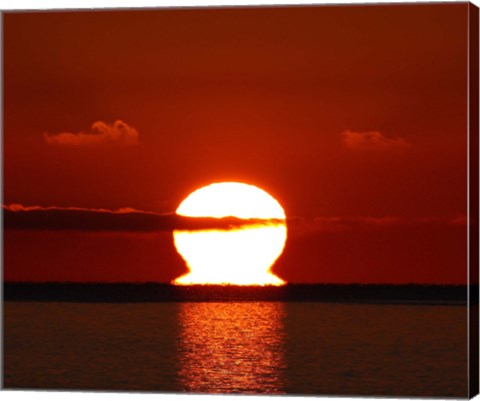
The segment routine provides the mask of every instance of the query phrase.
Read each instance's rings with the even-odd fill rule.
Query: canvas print
[[[469,2],[405,4],[176,8],[3,12],[3,385],[5,389],[118,391],[199,394],[248,394],[468,398],[478,393],[478,8]]]

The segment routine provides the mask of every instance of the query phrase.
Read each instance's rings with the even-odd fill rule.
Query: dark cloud
[[[379,150],[402,149],[408,148],[412,145],[404,139],[400,137],[390,138],[377,131],[357,132],[347,130],[341,134],[343,146],[351,149],[374,150]]]
[[[66,132],[57,134],[51,134],[45,133],[44,138],[47,143],[52,145],[71,146],[88,146],[111,145],[117,145],[130,146],[138,144],[138,133],[136,129],[123,122],[123,121],[118,120],[113,124],[108,124],[101,121],[98,121],[93,124],[91,128],[91,132],[86,133],[82,132],[76,133],[70,133]]]
[[[29,230],[60,230],[95,231],[153,232],[158,231],[183,230],[228,229],[253,225],[280,224],[282,220],[274,219],[241,219],[234,217],[217,218],[180,216],[174,213],[162,214],[138,210],[131,208],[123,208],[115,210],[101,209],[90,209],[73,207],[63,208],[58,207],[26,206],[18,204],[11,204],[2,206],[5,229]],[[310,233],[352,230],[365,230],[407,226],[421,226],[466,225],[466,216],[457,216],[453,218],[413,218],[409,219],[391,216],[377,217],[359,216],[361,217],[318,217],[311,219],[306,219],[299,217],[288,218],[286,222],[291,234],[298,233],[305,235]]]
[[[62,230],[85,231],[123,231],[150,232],[170,230],[188,230],[227,229],[252,225],[278,224],[280,220],[270,219],[241,219],[233,217],[217,218],[202,217],[198,218],[180,216],[173,213],[169,214],[161,214],[126,208],[115,210],[100,209],[68,208],[32,206],[25,206],[17,204],[3,206],[4,229],[29,230]]]

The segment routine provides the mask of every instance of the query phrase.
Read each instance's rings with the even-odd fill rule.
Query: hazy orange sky
[[[467,3],[417,5],[288,7],[74,12],[5,13],[4,22],[4,204],[113,209],[126,208],[170,214],[191,191],[215,181],[241,181],[260,186],[280,201],[291,220],[286,250],[274,270],[289,282],[381,282],[466,283],[467,127]],[[173,247],[170,231],[67,231],[12,228],[5,229],[5,280],[169,281],[186,269]]]

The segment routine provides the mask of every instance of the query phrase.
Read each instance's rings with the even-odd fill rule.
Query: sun
[[[192,231],[174,230],[173,234],[175,247],[186,263],[190,271],[172,282],[177,285],[202,284],[245,285],[279,285],[286,284],[283,280],[271,272],[271,268],[283,251],[287,237],[286,218],[284,210],[277,200],[265,191],[253,185],[235,182],[223,182],[209,185],[193,192],[181,202],[176,211],[178,215],[192,217],[208,217],[215,218],[234,217],[242,219],[262,219],[261,223],[249,224],[226,230],[213,229]]]

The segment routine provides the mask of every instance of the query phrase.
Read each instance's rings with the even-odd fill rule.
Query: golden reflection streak
[[[282,373],[286,367],[285,356],[285,338],[283,320],[285,312],[283,303],[184,303],[180,305],[180,332],[178,346],[178,381],[181,389],[188,392],[227,393],[285,393]]]
[[[229,230],[207,230],[191,231],[175,230],[173,234],[175,247],[186,262],[190,272],[172,282],[178,285],[201,284],[265,285],[284,285],[284,281],[270,271],[273,265],[283,251],[287,236],[286,224],[282,223],[251,225]]]

